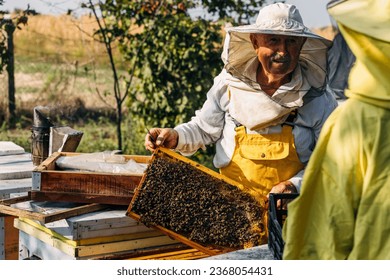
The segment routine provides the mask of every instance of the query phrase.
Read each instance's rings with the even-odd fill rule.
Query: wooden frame
[[[108,205],[100,204],[96,204],[96,203],[77,206],[68,209],[55,211],[54,213],[47,213],[47,214],[35,212],[31,210],[29,210],[18,208],[18,203],[27,202],[31,201],[30,195],[25,196],[13,198],[2,200],[0,200],[0,213],[8,215],[36,220],[42,223],[47,223],[66,218],[105,209],[109,206]]]
[[[238,188],[243,191],[249,193],[254,196],[258,200],[265,201],[264,197],[258,194],[253,194],[253,192],[243,185],[212,170],[177,153],[165,148],[159,148],[155,150],[155,151],[150,162],[151,165],[155,159],[159,157],[166,157],[171,159],[175,161],[179,161],[187,163],[198,169],[203,172],[213,177],[223,181]],[[152,227],[157,229],[169,236],[175,239],[210,256],[229,252],[236,250],[232,248],[223,248],[208,246],[204,246],[200,244],[190,240],[186,237],[161,226],[156,225]],[[137,220],[140,220],[140,216],[136,213],[131,210],[135,202],[141,191],[144,182],[146,177],[145,173],[136,189],[127,211],[127,215]]]
[[[157,226],[151,226],[151,227],[160,231],[166,235],[187,245],[204,253],[209,256],[217,255],[219,254],[226,253],[233,250],[234,249],[230,250],[227,249],[221,250],[217,248],[209,247],[204,246],[198,243],[194,242],[190,240],[184,236],[176,233],[172,231],[161,226],[155,225]],[[140,220],[140,216],[131,211],[127,214],[131,217],[135,219]]]
[[[102,257],[96,259],[111,260],[172,260],[193,260],[205,258],[210,257],[210,256],[196,249],[191,248],[187,245],[180,243],[182,244],[173,245],[161,246],[157,248],[150,248],[138,250],[134,252],[119,254],[107,255]]]
[[[56,161],[60,156],[73,156],[80,155],[80,153],[59,152],[55,152],[32,171],[32,182],[31,199],[38,201],[61,201],[81,203],[93,203],[123,205],[128,206],[134,193],[134,190],[138,185],[143,175],[125,175],[121,174],[89,172],[73,171],[67,171],[57,170]],[[142,156],[124,155],[126,160],[132,159],[139,163],[148,163],[151,157],[149,156]]]

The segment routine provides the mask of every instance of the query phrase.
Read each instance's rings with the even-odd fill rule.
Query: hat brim
[[[243,25],[245,26],[230,27],[226,29],[226,32],[230,33],[235,32],[239,33],[258,34],[269,34],[289,36],[293,36],[309,38],[320,40],[328,47],[332,46],[332,41],[329,40],[312,32],[306,28],[304,29],[262,29],[255,25]]]

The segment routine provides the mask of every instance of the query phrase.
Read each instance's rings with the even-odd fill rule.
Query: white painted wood
[[[125,215],[127,210],[106,210],[104,211],[98,211],[43,224],[36,221],[35,222],[71,240],[79,240],[106,237],[121,235],[128,235],[138,233],[146,233],[154,230]],[[13,207],[17,209],[35,212],[45,214],[50,214],[75,207],[75,203],[42,201],[30,201],[15,203]]]
[[[8,155],[4,155],[0,156],[0,165],[5,164],[16,164],[22,162],[32,162],[32,157],[30,153],[22,153],[24,154]]]
[[[106,237],[118,235],[127,235],[131,234],[142,233],[153,232],[154,230],[143,225],[139,225],[139,226],[126,227],[118,228],[114,228],[110,230],[94,231],[84,231],[80,232],[79,230],[77,237],[77,240],[93,238],[102,237]]]
[[[18,219],[14,219],[14,224],[15,228],[19,229],[19,233],[20,235],[22,231],[23,232],[33,237],[37,238],[50,246],[56,248],[69,255],[73,255],[74,256],[75,247],[60,240],[54,236],[47,233],[43,231],[38,228],[33,226]]]
[[[31,178],[32,176],[32,171],[34,168],[31,158],[31,154],[27,153],[16,155],[6,155],[0,156],[0,180],[9,180],[14,179]],[[0,184],[1,187],[1,181]]]
[[[22,231],[19,231],[19,259],[22,260],[36,256],[43,260],[75,260],[78,259],[71,255],[69,255],[58,249]]]
[[[31,190],[32,184],[31,178],[34,167],[32,163],[31,153],[26,153],[23,148],[9,141],[0,141],[0,199],[5,199],[24,194]],[[6,259],[5,251],[6,247],[5,241],[5,237],[8,232],[6,232],[5,223],[5,218],[0,216],[0,260]]]
[[[19,259],[22,260],[35,256],[43,260],[83,260],[104,258],[107,254],[84,256],[77,256],[69,255],[58,249],[44,242],[39,239],[24,232],[20,230],[19,235]],[[108,254],[111,258],[114,254],[119,256],[127,254],[134,253],[134,250],[128,250],[124,251]]]
[[[21,154],[25,152],[24,148],[10,141],[0,141],[0,156],[7,155],[12,155]]]
[[[27,178],[31,178],[32,176],[32,171],[30,168],[30,164],[24,164],[22,165],[17,166],[19,167],[11,166],[6,166],[1,168],[0,171],[0,180],[18,179]]]
[[[19,229],[19,251],[21,251],[20,256],[26,257],[26,255],[29,257],[35,255],[42,259],[47,260],[72,259],[88,259],[97,258],[101,256],[121,253],[132,252],[137,249],[151,248],[173,244],[177,244],[179,242],[164,235],[112,242],[102,243],[94,245],[73,246],[35,227],[20,220],[16,219],[15,222],[15,227]]]
[[[19,192],[18,190],[21,189],[26,190],[30,190],[32,186],[32,179],[30,178],[21,178],[23,179],[7,180],[1,180],[0,183],[0,191],[4,190],[5,191],[7,190]]]
[[[0,180],[0,197],[5,198],[5,196],[12,194],[19,194],[24,193],[30,191],[32,186],[32,182],[31,178],[23,178],[25,179],[5,180]]]
[[[144,238],[142,239],[128,240],[116,242],[85,246],[79,246],[77,252],[77,256],[82,257],[92,257],[98,255],[110,254],[120,252],[138,249],[148,248],[166,245],[174,244],[178,244],[179,242],[169,237],[164,235],[165,236],[160,236]]]
[[[13,204],[12,208],[23,210],[41,213],[45,215],[57,213],[64,210],[68,210],[75,207],[79,206],[81,204],[64,202],[41,201],[36,201],[28,200],[30,201],[25,201]]]
[[[153,231],[153,229],[149,228],[130,217],[126,216],[126,210],[109,210],[105,211],[99,211],[65,219],[45,224],[46,227],[72,240],[79,240],[92,238],[105,237],[119,235]]]

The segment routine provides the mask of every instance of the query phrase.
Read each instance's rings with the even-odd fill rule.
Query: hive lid
[[[24,148],[18,145],[13,142],[9,141],[0,141],[0,156],[7,155],[11,155],[24,154],[25,152]]]

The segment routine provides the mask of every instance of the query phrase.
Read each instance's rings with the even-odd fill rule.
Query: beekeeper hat
[[[239,77],[248,66],[247,64],[258,58],[250,39],[250,34],[271,34],[291,36],[304,37],[307,39],[301,51],[299,62],[302,67],[302,70],[308,73],[307,77],[311,86],[318,88],[324,86],[327,67],[327,58],[326,54],[328,49],[332,44],[332,42],[310,31],[304,24],[299,11],[294,5],[281,3],[276,3],[264,7],[260,10],[255,24],[226,28],[226,35],[223,52],[221,57],[225,64],[226,70],[233,75]]]

